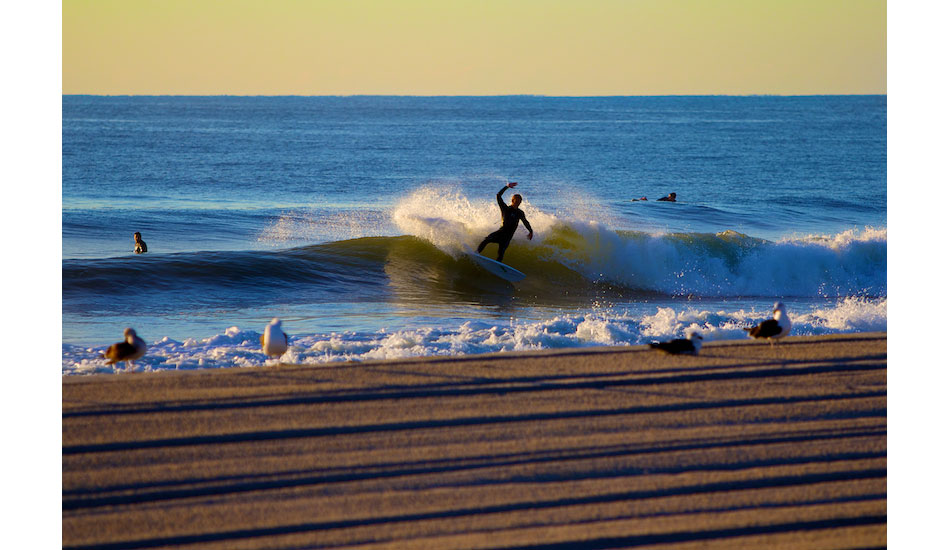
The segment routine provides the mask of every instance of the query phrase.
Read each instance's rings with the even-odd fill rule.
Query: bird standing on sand
[[[288,338],[281,328],[281,320],[275,317],[265,329],[261,338],[261,342],[263,353],[269,357],[277,356],[279,365],[279,357],[283,355],[288,349]]]
[[[124,332],[125,341],[113,344],[99,357],[107,359],[106,365],[112,365],[119,362],[126,362],[127,367],[131,366],[134,367],[134,361],[144,356],[147,350],[145,341],[138,337],[135,330],[131,328],[126,328]]]
[[[776,302],[773,307],[773,318],[763,321],[756,326],[751,328],[745,328],[751,338],[758,339],[763,338],[767,338],[771,346],[774,339],[778,339],[788,335],[791,329],[791,321],[782,302]]]
[[[702,336],[696,332],[692,332],[688,339],[675,339],[665,342],[655,343],[650,343],[649,346],[654,349],[658,349],[670,354],[698,354],[702,344]]]

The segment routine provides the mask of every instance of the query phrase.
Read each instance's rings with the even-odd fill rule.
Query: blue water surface
[[[420,307],[418,293],[404,293],[390,257],[371,283],[347,282],[305,289],[278,308],[257,299],[265,282],[221,285],[211,293],[193,272],[209,269],[226,282],[226,266],[272,274],[285,286],[285,276],[245,257],[248,252],[280,253],[357,237],[398,237],[403,233],[391,219],[392,209],[421,185],[461,191],[471,200],[490,204],[505,181],[517,181],[533,212],[597,222],[619,232],[716,234],[727,231],[766,241],[886,227],[886,96],[734,97],[341,97],[145,97],[63,96],[63,341],[92,344],[111,340],[130,324],[155,337],[207,337],[235,324],[256,326],[277,313],[294,316],[307,331],[320,332],[461,324],[471,319],[547,318],[561,313],[593,311],[636,295],[628,304],[646,311],[691,297],[687,294],[603,289],[617,282],[591,280],[594,290],[565,302],[524,292],[479,288],[467,294],[454,290]],[[161,263],[161,273],[182,273],[179,288],[173,278],[151,279],[142,258],[131,258],[133,231],[141,231],[149,245],[148,261]],[[160,303],[134,308],[134,300],[115,300],[115,293],[132,294],[149,285],[163,287]],[[767,299],[720,298],[722,307],[739,307]],[[833,293],[801,307],[842,299]],[[433,199],[430,210],[435,218],[445,206]],[[655,200],[676,191],[675,205]],[[103,284],[85,285],[93,271]]]

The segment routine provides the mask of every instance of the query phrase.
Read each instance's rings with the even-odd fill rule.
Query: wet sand
[[[775,346],[753,341],[708,342],[699,356],[669,356],[645,347],[597,348],[381,362],[63,377],[62,460],[62,524],[64,548],[143,548],[166,547],[227,549],[340,548],[768,548],[882,548],[886,546],[886,408],[887,342],[885,333],[789,338]]]

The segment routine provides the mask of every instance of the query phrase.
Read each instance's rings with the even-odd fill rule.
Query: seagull
[[[281,328],[281,320],[275,317],[265,329],[261,339],[262,351],[269,357],[274,356],[278,357],[278,365],[279,363],[279,357],[283,355],[288,349],[288,338]]]
[[[774,339],[778,339],[788,335],[791,329],[791,321],[782,302],[776,302],[773,307],[773,318],[763,321],[756,326],[751,328],[745,328],[751,338],[768,338],[770,345],[772,344]]]
[[[701,347],[703,338],[700,334],[693,332],[688,339],[674,339],[667,342],[657,343],[658,342],[650,343],[649,346],[654,349],[658,349],[670,354],[698,354]]]
[[[134,361],[144,356],[146,352],[147,348],[145,341],[138,337],[135,330],[127,327],[124,331],[125,341],[113,344],[99,357],[107,359],[106,365],[112,365],[119,362],[126,362],[127,367],[131,366],[134,367]]]

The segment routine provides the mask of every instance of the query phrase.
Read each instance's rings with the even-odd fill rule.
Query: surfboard
[[[486,257],[473,250],[467,245],[463,244],[466,253],[481,267],[495,275],[510,282],[517,282],[523,280],[527,275],[510,266],[492,259]]]

